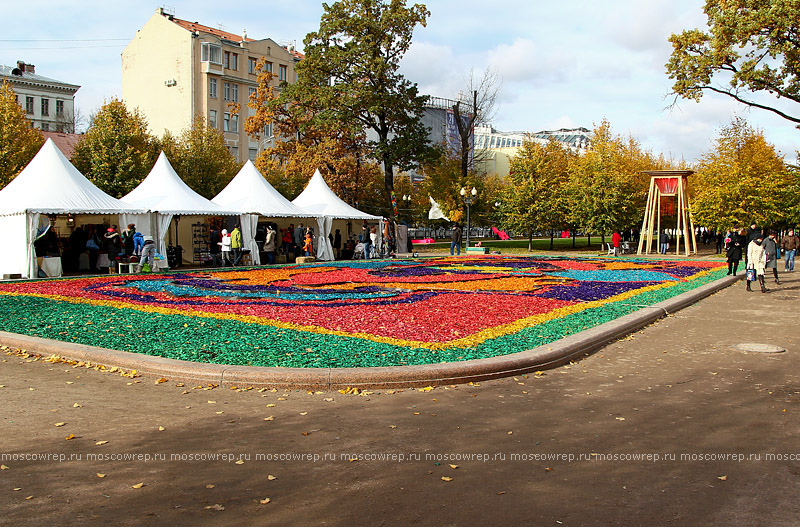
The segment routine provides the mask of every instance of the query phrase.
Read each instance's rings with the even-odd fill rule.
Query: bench
[[[465,249],[466,253],[489,254],[490,250],[490,248],[481,246],[482,247],[466,247]]]

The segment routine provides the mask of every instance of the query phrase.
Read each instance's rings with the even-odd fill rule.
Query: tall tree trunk
[[[551,233],[550,238],[550,250],[552,251],[554,247],[554,236],[555,230],[551,230],[550,233]]]
[[[572,234],[572,245],[573,249],[576,248],[576,229],[572,228],[571,230]]]
[[[533,231],[529,231],[529,237],[528,242],[529,240],[528,251],[531,252],[532,252],[532,245]]]

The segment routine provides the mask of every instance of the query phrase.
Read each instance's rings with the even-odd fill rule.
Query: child
[[[146,262],[150,268],[152,270],[154,266],[154,262],[155,246],[152,236],[144,236],[144,244],[141,251],[141,257],[139,262],[137,265],[137,272],[141,272]]]
[[[313,252],[313,244],[311,235],[311,231],[307,231],[305,236],[305,240],[303,248],[306,257],[312,256]]]
[[[133,240],[134,248],[133,253],[137,256],[141,256],[141,252],[145,242],[145,239],[143,234],[137,231],[133,235]]]

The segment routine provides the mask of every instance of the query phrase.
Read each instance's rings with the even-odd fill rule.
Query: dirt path
[[[540,525],[549,526],[644,525],[797,526],[800,510],[796,497],[800,481],[798,329],[800,274],[795,273],[768,294],[746,293],[740,283],[569,366],[536,375],[427,391],[411,390],[355,395],[325,392],[205,389],[147,378],[135,379],[5,354],[0,365],[1,432],[0,525],[68,525]],[[745,353],[732,347],[743,342],[778,344],[788,351],[780,354]],[[29,459],[35,455],[65,456],[63,460]]]

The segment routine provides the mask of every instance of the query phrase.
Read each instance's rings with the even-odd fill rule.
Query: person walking
[[[751,281],[758,280],[761,287],[761,292],[765,293],[769,291],[765,285],[765,280],[766,256],[763,244],[763,235],[759,232],[753,240],[747,245],[747,263],[746,290],[751,292]]]
[[[336,229],[332,245],[334,250],[335,255],[335,259],[341,259],[342,237],[340,229]]]
[[[726,248],[726,252],[728,267],[728,275],[735,275],[741,260],[746,241],[744,228],[739,232],[735,230],[730,234]]]
[[[460,256],[462,240],[462,229],[458,223],[454,223],[451,238],[450,255],[453,256],[455,251],[456,255]]]
[[[784,252],[785,262],[785,272],[793,272],[794,268],[794,262],[797,250],[800,248],[800,239],[795,235],[795,231],[793,229],[789,229],[788,234],[784,236],[781,244],[781,248]]]
[[[231,248],[233,259],[233,266],[238,266],[243,256],[242,249],[243,247],[242,236],[238,222],[231,233],[230,240],[231,238]]]
[[[762,245],[764,248],[766,263],[766,269],[772,269],[776,284],[780,286],[780,282],[777,269],[777,264],[779,255],[778,252],[778,248],[776,238],[776,233],[774,230],[770,230],[768,236],[763,239]]]
[[[293,237],[295,252],[296,257],[301,255],[303,250],[305,231],[304,227],[301,222],[294,230]]]

